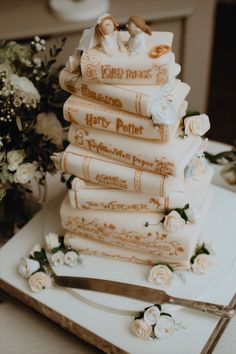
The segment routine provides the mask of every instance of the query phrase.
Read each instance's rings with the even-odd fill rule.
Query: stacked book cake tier
[[[100,17],[95,27],[85,31],[75,52],[68,60],[60,75],[60,85],[71,94],[64,105],[64,118],[71,123],[68,136],[69,144],[64,152],[54,155],[53,159],[58,169],[68,175],[68,193],[61,207],[61,220],[65,231],[65,244],[83,253],[126,261],[147,264],[155,264],[163,262],[186,269],[190,269],[190,261],[200,237],[210,200],[209,187],[212,176],[212,169],[207,165],[204,156],[207,141],[201,137],[210,129],[209,119],[205,114],[187,112],[187,97],[190,87],[177,78],[180,68],[171,49],[173,34],[165,32],[151,32],[140,27],[136,34],[129,25],[127,31],[118,31],[116,27],[106,28],[104,23],[113,22],[110,16],[105,15]],[[137,26],[143,21],[137,21]]]

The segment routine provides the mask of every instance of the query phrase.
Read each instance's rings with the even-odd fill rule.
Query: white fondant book
[[[184,191],[170,191],[167,196],[155,196],[125,191],[112,188],[107,188],[101,185],[89,182],[85,182],[78,178],[74,178],[71,188],[68,192],[68,195],[71,207],[78,209],[83,209],[87,210],[91,209],[98,210],[106,210],[134,212],[162,212],[167,209],[183,208],[186,203],[188,203],[194,208],[198,208],[201,203],[201,200],[205,198],[210,184],[213,172],[212,168],[208,167],[205,173],[198,177],[197,179],[189,178],[185,181],[184,187]]]
[[[175,80],[172,84],[167,84],[161,87],[153,86],[144,86],[134,85],[130,86],[102,84],[85,83],[79,75],[79,74],[70,73],[64,69],[60,72],[60,76],[59,78],[61,87],[67,91],[77,96],[97,102],[101,104],[110,106],[115,109],[118,109],[142,116],[151,117],[156,124],[174,124],[177,120],[180,108],[190,89],[189,85],[183,83],[179,80]],[[174,103],[173,98],[175,98],[175,105]]]
[[[199,136],[192,135],[185,139],[176,138],[169,142],[164,144],[154,142],[103,131],[96,129],[79,126],[78,124],[72,124],[69,129],[68,140],[74,145],[81,147],[90,151],[95,152],[121,162],[121,163],[130,165],[133,167],[137,168],[158,174],[167,175],[172,175],[176,176],[183,172],[184,169],[195,153],[199,150],[202,140]]]
[[[162,85],[173,80],[180,71],[180,66],[175,63],[175,57],[171,49],[173,34],[166,32],[152,32],[151,36],[146,36],[146,48],[140,53],[136,55],[131,55],[127,52],[116,52],[109,55],[96,48],[84,50],[81,59],[81,70],[84,81],[99,83],[134,85]],[[159,45],[169,46],[170,50],[158,57],[154,58],[148,55],[150,51]],[[123,43],[127,42],[130,36],[126,30],[118,33],[119,34]]]
[[[92,127],[106,131],[114,132],[118,134],[136,137],[138,138],[166,142],[173,138],[178,128],[180,119],[185,115],[187,107],[187,102],[184,101],[181,106],[176,106],[176,112],[178,109],[178,118],[175,124],[168,125],[162,124],[154,125],[154,123],[150,117],[141,116],[111,108],[95,102],[73,95],[71,95],[67,100],[63,106],[64,118],[72,123],[77,123],[84,126]]]
[[[92,210],[78,210],[71,207],[69,201],[68,197],[66,197],[61,207],[60,213],[61,217],[62,225],[69,235],[71,247],[75,248],[86,253],[91,254],[95,251],[97,251],[95,245],[91,241],[91,249],[84,250],[80,242],[81,238],[85,240],[95,241],[106,253],[114,256],[114,248],[118,246],[120,250],[131,250],[131,255],[128,260],[135,262],[132,256],[134,250],[146,255],[143,260],[150,263],[153,259],[166,262],[173,264],[188,265],[201,231],[204,221],[209,202],[207,197],[202,205],[199,222],[185,224],[181,229],[174,232],[167,232],[162,223],[163,214],[154,212],[150,213],[131,213],[123,212]],[[122,257],[123,251],[120,252]]]
[[[184,181],[183,174],[181,174],[177,177],[159,175],[124,165],[109,158],[101,156],[99,154],[88,151],[70,144],[63,153],[55,154],[56,163],[61,171],[78,177],[107,187],[121,189],[125,191],[148,194],[154,197],[164,197],[173,192],[178,192],[183,193],[184,189]]]

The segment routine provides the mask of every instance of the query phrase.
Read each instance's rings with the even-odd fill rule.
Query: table
[[[48,353],[62,354],[66,353],[70,354],[81,353],[85,354],[94,353],[103,353],[98,349],[96,349],[70,333],[63,330],[56,324],[47,319],[6,294],[2,294],[0,308],[1,308],[0,317],[0,352],[7,354],[50,354]],[[236,341],[235,337],[236,329],[236,315],[231,321],[220,340],[215,349],[213,354],[231,354],[236,352]],[[216,142],[211,141],[207,150],[211,153],[217,153],[223,151],[229,150],[230,146]],[[219,173],[221,167],[217,166],[215,168],[216,172],[213,181],[216,184],[236,192],[235,186],[226,185]],[[56,194],[61,187],[59,184],[53,183],[54,188],[50,188],[50,194],[47,199],[50,199]]]

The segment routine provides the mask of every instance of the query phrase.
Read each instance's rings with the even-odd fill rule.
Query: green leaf
[[[153,306],[159,307],[157,308],[161,311],[162,308],[160,304],[156,304]]]
[[[41,251],[35,251],[34,254],[34,258],[40,262],[42,262],[46,260],[46,257],[44,252],[43,251],[39,252]]]
[[[51,249],[51,253],[54,254],[59,251],[61,250],[61,246],[57,247],[55,247]]]

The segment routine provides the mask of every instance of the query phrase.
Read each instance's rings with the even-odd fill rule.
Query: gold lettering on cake
[[[122,119],[118,118],[116,120],[116,132],[118,133],[123,132],[129,135],[142,135],[142,130],[143,132],[144,127],[140,125],[141,126],[136,126],[135,124],[131,123],[125,124]]]
[[[85,120],[86,124],[92,127],[98,125],[105,129],[109,126],[111,122],[104,117],[100,116],[95,116],[92,114],[87,113],[86,115],[85,113]]]
[[[151,69],[143,70],[133,70],[127,69],[126,72],[126,79],[151,79],[152,77],[152,71]]]
[[[112,176],[103,174],[98,174],[95,178],[98,183],[104,185],[112,187],[124,189],[128,189],[128,186],[127,181],[116,176]]]
[[[115,68],[110,66],[112,65],[101,65],[101,71],[102,69],[101,75],[102,73],[102,79],[111,79],[115,78],[118,79],[122,79],[124,74],[124,70],[121,68]]]
[[[82,83],[81,86],[81,91],[82,97],[83,97],[97,101],[101,102],[105,104],[110,105],[117,108],[122,108],[123,105],[122,104],[121,100],[112,97],[107,95],[103,94],[90,90],[86,84]]]

